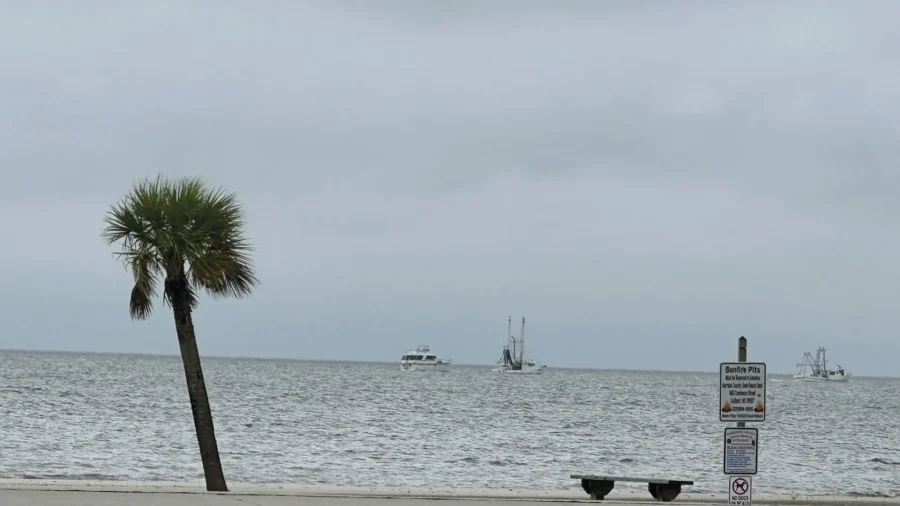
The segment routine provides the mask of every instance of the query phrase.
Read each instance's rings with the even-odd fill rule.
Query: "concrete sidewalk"
[[[0,506],[106,506],[119,505],[158,506],[209,505],[279,506],[284,505],[329,506],[426,506],[455,506],[581,504],[595,504],[578,485],[562,490],[493,489],[468,489],[445,487],[336,486],[301,484],[229,484],[230,491],[223,493],[206,492],[202,482],[149,482],[37,479],[0,479]],[[800,506],[807,505],[900,506],[900,499],[857,497],[763,497],[754,499],[754,505]],[[623,487],[612,492],[602,503],[618,505],[660,505],[644,489]],[[703,506],[727,504],[727,496],[702,493],[683,492],[672,505]]]
[[[587,499],[532,499],[502,498],[462,499],[444,498],[321,496],[218,494],[206,493],[152,492],[131,492],[61,491],[1,489],[0,494],[0,506],[121,506],[125,505],[146,506],[350,506],[544,506],[555,504],[571,504],[598,503]],[[887,499],[824,498],[820,500],[770,501],[760,501],[753,504],[776,504],[836,506],[841,505],[899,505],[900,501]],[[621,499],[608,498],[600,503],[620,506],[661,505],[656,501],[626,497]],[[698,502],[689,497],[679,498],[671,504],[687,506],[709,506],[713,504],[724,504],[720,501],[707,501]]]
[[[284,495],[238,495],[158,492],[153,493],[23,490],[0,490],[0,506],[118,506],[122,505],[151,506],[284,506],[292,505],[307,506],[515,506],[569,504],[585,502],[594,503],[585,496],[584,501],[559,499],[539,500],[529,500],[505,498],[489,499],[385,498],[292,496]],[[608,499],[602,503],[635,505],[646,504],[659,505],[654,501],[619,501]],[[687,506],[710,505],[706,503],[681,502],[676,499],[676,504]]]

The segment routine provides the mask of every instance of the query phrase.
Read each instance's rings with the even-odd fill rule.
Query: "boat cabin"
[[[428,345],[420,345],[414,350],[411,349],[401,356],[401,362],[436,362],[441,363],[445,360],[441,360],[433,353]]]
[[[437,360],[437,356],[432,354],[425,355],[421,354],[406,354],[401,357],[401,361],[432,361]]]

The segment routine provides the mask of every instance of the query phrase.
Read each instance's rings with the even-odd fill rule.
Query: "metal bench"
[[[616,477],[612,476],[590,475],[571,475],[570,477],[574,479],[580,479],[582,487],[590,496],[593,500],[603,500],[614,487],[615,481],[628,482],[643,482],[648,483],[648,490],[654,499],[665,502],[669,502],[675,499],[680,493],[682,485],[693,485],[694,481],[673,480],[650,478]]]

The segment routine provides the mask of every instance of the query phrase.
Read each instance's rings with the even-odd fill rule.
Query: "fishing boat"
[[[546,366],[540,365],[532,359],[525,358],[525,318],[522,319],[522,325],[519,337],[517,338],[511,333],[511,315],[508,321],[508,328],[507,345],[503,347],[501,357],[496,363],[500,366],[491,370],[495,371],[493,372],[519,374],[540,374]]]
[[[432,352],[429,345],[421,345],[413,349],[408,350],[401,358],[401,370],[408,371],[423,371],[448,372],[452,361],[448,359],[442,359]]]
[[[822,381],[845,382],[849,380],[851,374],[847,373],[839,364],[836,369],[828,369],[824,347],[819,347],[816,352],[815,358],[810,352],[805,353],[803,363],[797,364],[799,371],[793,378],[805,381]]]

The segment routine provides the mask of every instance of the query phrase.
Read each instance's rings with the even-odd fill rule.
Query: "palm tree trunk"
[[[190,304],[187,295],[184,291],[176,289],[172,295],[172,304],[177,332],[197,437],[208,491],[228,491],[220,460],[211,411],[201,367],[201,363],[192,321]]]

